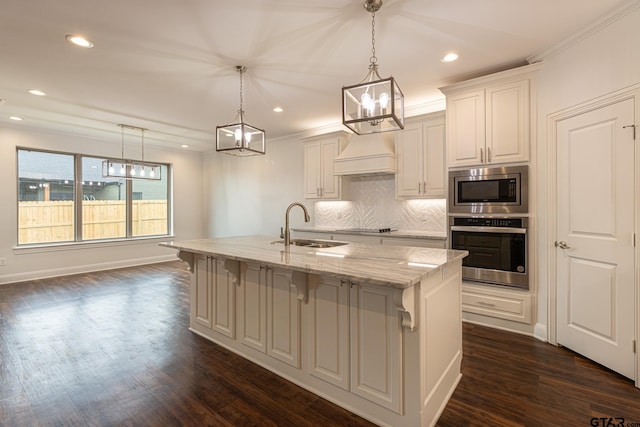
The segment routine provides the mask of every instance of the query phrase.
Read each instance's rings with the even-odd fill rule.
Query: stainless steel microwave
[[[481,168],[449,171],[449,212],[456,214],[506,214],[515,213],[519,214],[528,213],[528,166],[513,166],[509,167]]]

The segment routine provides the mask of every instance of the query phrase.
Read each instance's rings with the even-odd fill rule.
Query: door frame
[[[620,90],[558,111],[547,116],[547,171],[546,211],[547,233],[546,239],[547,277],[548,288],[547,299],[547,342],[557,346],[557,285],[556,281],[557,267],[557,253],[554,243],[557,239],[557,148],[557,130],[558,122],[585,113],[628,99],[634,99],[635,112],[636,136],[635,143],[640,145],[640,83]],[[637,241],[634,251],[634,281],[635,303],[634,319],[635,325],[634,339],[636,343],[635,362],[635,386],[640,388],[640,267],[640,253]],[[640,187],[640,148],[636,148],[635,152],[634,173],[634,194],[638,194]],[[637,240],[640,223],[640,196],[635,196],[634,201],[635,212],[634,231]]]

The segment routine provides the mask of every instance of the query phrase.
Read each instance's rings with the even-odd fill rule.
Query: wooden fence
[[[73,221],[74,215],[74,206],[72,201],[32,201],[19,203],[19,229],[18,244],[25,244],[70,241],[74,239]],[[125,237],[126,231],[126,225],[125,221],[126,209],[125,201],[113,200],[93,200],[82,202],[83,227],[82,232],[84,240],[104,239]],[[132,236],[162,235],[168,233],[167,214],[167,200],[134,200],[132,208]]]

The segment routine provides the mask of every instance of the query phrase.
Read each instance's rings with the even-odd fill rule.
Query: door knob
[[[564,241],[556,241],[555,243],[555,247],[557,247],[561,249],[570,249],[571,247]]]

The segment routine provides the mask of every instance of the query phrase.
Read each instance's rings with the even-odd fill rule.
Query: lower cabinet
[[[328,277],[311,275],[309,281],[309,374],[344,389],[397,413],[401,413],[402,365],[402,327],[394,299],[394,290],[378,286],[369,286]]]
[[[191,290],[191,322],[205,328],[221,334],[230,338],[235,338],[236,327],[235,322],[235,282],[238,275],[236,262],[229,262],[209,256],[199,255],[195,261],[194,281]]]
[[[477,285],[463,282],[462,287],[462,310],[469,313],[473,313],[491,317],[513,321],[526,324],[531,324],[532,320],[532,303],[531,294],[525,291],[506,289],[498,289],[481,285]]]
[[[319,274],[298,272],[257,262],[241,262],[196,254],[182,255],[192,268],[190,330],[289,380],[380,425],[433,426],[460,379],[460,365],[462,356],[460,294],[461,261],[437,270],[412,287],[399,288],[341,279],[330,273]]]

